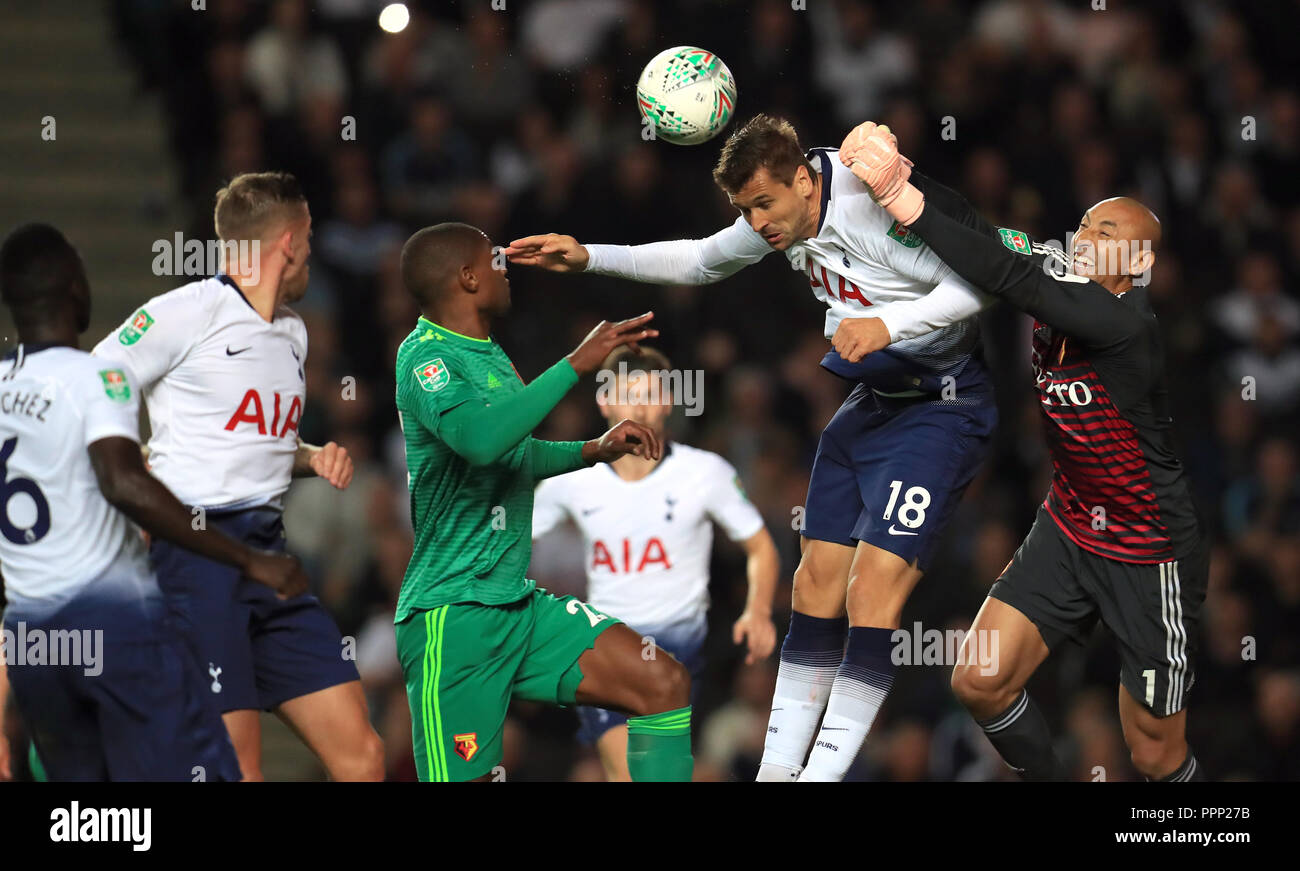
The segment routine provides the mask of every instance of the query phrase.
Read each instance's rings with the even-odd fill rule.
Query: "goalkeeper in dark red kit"
[[[1121,655],[1119,713],[1134,767],[1149,780],[1184,781],[1204,779],[1185,738],[1186,696],[1193,680],[1192,660],[1208,573],[1208,543],[1192,503],[1187,478],[1173,445],[1160,332],[1143,287],[1134,282],[1154,264],[1161,233],[1158,219],[1144,205],[1127,198],[1106,199],[1088,210],[1076,230],[1070,252],[1032,243],[1023,232],[987,225],[961,196],[925,178],[910,183],[910,168],[888,128],[866,123],[850,133],[838,154],[896,220],[923,239],[953,270],[980,289],[1034,316],[1032,366],[1053,467],[1052,486],[1027,537],[990,591],[966,642],[993,631],[1001,651],[998,667],[988,674],[962,652],[951,685],[1007,763],[1027,780],[1056,780],[1068,777],[1053,752],[1045,720],[1024,689],[1027,680],[1052,650],[1067,640],[1083,643],[1099,618],[1115,635]]]

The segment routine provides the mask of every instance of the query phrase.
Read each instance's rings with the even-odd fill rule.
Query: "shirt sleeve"
[[[106,438],[121,437],[139,443],[139,402],[137,385],[128,369],[91,358],[79,377],[77,394],[84,425],[83,441],[85,446]]]
[[[425,357],[411,357],[404,365],[405,371],[398,373],[411,415],[433,434],[440,435],[442,414],[468,402],[481,402],[481,398],[473,386],[470,374],[464,364],[455,356],[443,352]],[[417,361],[412,367],[409,361],[413,359]]]
[[[615,276],[648,283],[700,285],[717,282],[760,260],[773,250],[748,224],[743,217],[739,217],[733,224],[704,239],[666,241],[633,246],[594,244],[586,245],[590,258],[585,271],[594,274]]]
[[[541,482],[535,491],[532,528],[532,538],[537,540],[563,523],[569,516],[568,508],[565,499],[566,488],[563,482],[552,478]]]
[[[471,465],[490,465],[509,455],[511,463],[521,462],[529,446],[522,444],[578,379],[570,363],[563,358],[520,391],[490,403],[485,402],[470,384],[463,363],[454,357],[442,356],[417,364],[411,372],[405,373],[407,402],[417,420]]]
[[[926,295],[916,299],[889,303],[877,314],[889,331],[891,341],[896,342],[914,338],[954,324],[976,315],[996,302],[996,297],[981,293],[965,279],[955,273],[951,273]]]
[[[563,442],[542,440],[529,437],[528,442],[529,447],[528,456],[530,471],[534,479],[539,480],[564,474],[587,466],[581,455],[585,442],[581,441],[567,441]]]
[[[1094,348],[1106,350],[1126,344],[1145,330],[1141,313],[1091,279],[1068,272],[1061,274],[1044,267],[1043,256],[1031,256],[1032,247],[1024,233],[1005,230],[1005,241],[979,232],[950,217],[927,202],[927,206],[911,227],[949,263],[954,270],[983,290],[1034,316],[1038,320]]]
[[[720,457],[716,457],[713,469],[707,481],[706,512],[724,531],[731,541],[743,541],[758,533],[764,526],[763,519],[745,492],[738,475],[733,466]]]
[[[104,360],[126,365],[134,376],[140,389],[148,390],[182,360],[204,328],[208,313],[201,300],[196,295],[173,291],[150,300],[135,312],[115,331],[99,342],[90,353]]]

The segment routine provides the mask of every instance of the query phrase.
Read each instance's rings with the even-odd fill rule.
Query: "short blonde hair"
[[[306,200],[298,180],[291,174],[284,172],[265,172],[240,174],[217,192],[214,211],[214,223],[217,236],[222,241],[262,240],[279,225],[294,220],[298,209],[306,207]]]

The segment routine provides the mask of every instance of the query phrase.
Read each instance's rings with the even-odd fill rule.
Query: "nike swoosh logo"
[[[583,509],[581,512],[583,516],[588,516],[600,510],[600,507],[596,507],[589,509]]]
[[[829,727],[823,726],[821,731],[847,731],[849,727]]]
[[[920,533],[900,530],[896,529],[892,524],[888,530],[889,534],[894,535],[910,535],[914,536]]]
[[[231,350],[230,346],[227,346],[226,351],[225,350],[227,356],[235,356],[244,352],[251,349],[251,346],[241,349],[234,351]]]

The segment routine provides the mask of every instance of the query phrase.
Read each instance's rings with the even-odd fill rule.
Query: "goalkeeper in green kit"
[[[562,705],[592,705],[629,713],[628,765],[633,781],[689,781],[692,774],[688,670],[661,649],[646,654],[640,636],[615,619],[572,597],[554,597],[524,576],[530,560],[533,493],[538,480],[630,454],[657,459],[662,448],[653,431],[626,419],[599,438],[585,442],[549,442],[529,435],[583,374],[594,372],[611,349],[658,335],[646,326],[653,313],[617,323],[600,323],[576,349],[526,386],[491,333],[492,322],[510,311],[510,289],[504,268],[494,268],[493,245],[484,233],[466,224],[446,223],[420,230],[407,241],[401,255],[402,282],[418,303],[423,316],[396,352],[396,402],[404,435],[415,542],[396,610],[396,638],[412,715],[413,747],[420,781],[489,780],[503,757],[502,736],[509,702],[513,697]]]

